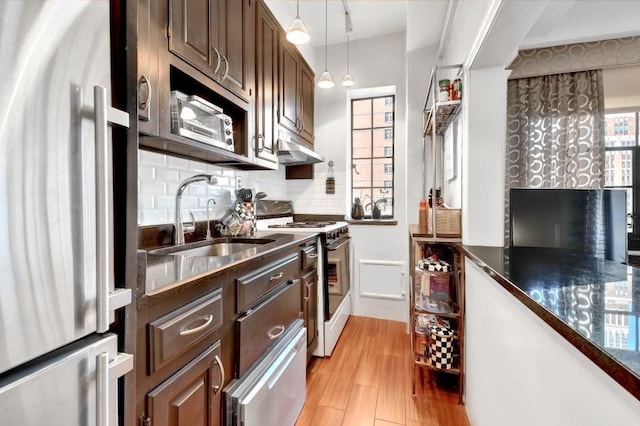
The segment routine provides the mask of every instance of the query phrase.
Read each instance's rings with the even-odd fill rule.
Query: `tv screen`
[[[510,192],[510,247],[533,247],[569,249],[580,253],[621,263],[627,263],[626,194],[625,190],[555,189],[535,189],[513,188]]]

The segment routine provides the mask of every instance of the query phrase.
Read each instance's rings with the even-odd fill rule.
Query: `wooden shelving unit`
[[[416,376],[420,369],[424,369],[434,372],[458,376],[459,403],[463,405],[464,375],[464,331],[465,309],[464,270],[463,256],[460,246],[461,238],[434,238],[421,233],[417,225],[409,225],[410,255],[410,323],[413,376],[412,389],[414,397],[416,390]],[[449,294],[450,302],[445,309],[435,306],[425,305],[423,300],[427,300],[431,296],[422,294],[422,288],[421,283],[417,282],[416,271],[420,259],[424,258],[427,252],[437,254],[451,265],[451,270],[447,272],[423,271],[422,273],[438,277],[450,275]],[[431,360],[429,331],[419,332],[417,327],[419,315],[432,315],[437,319],[446,321],[453,332],[452,336],[454,351],[453,364],[451,368],[439,368],[434,365]],[[420,345],[416,344],[421,338],[424,343]]]

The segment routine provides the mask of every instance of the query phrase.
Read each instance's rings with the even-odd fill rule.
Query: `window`
[[[605,187],[623,189],[627,191],[627,213],[640,212],[640,205],[636,206],[636,200],[640,201],[640,188],[633,184],[640,179],[637,170],[638,152],[640,148],[638,144],[638,111],[617,113],[605,113]],[[630,216],[627,224],[629,232],[640,233],[640,222],[634,225],[633,220]],[[613,133],[611,128],[613,124]]]
[[[351,100],[351,126],[352,170],[352,200],[359,197],[365,207],[365,218],[372,218],[372,206],[366,207],[371,203],[375,203],[381,211],[381,218],[393,218],[394,176],[394,160],[393,156],[394,142],[394,119],[395,97],[390,96],[355,99]]]

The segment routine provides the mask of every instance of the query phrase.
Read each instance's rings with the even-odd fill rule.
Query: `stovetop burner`
[[[337,223],[334,221],[303,221],[301,222],[290,222],[283,224],[268,225],[269,228],[321,228],[332,225],[334,225]]]

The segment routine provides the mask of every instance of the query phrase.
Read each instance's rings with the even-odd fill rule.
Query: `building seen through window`
[[[372,218],[375,205],[380,213],[380,218],[394,218],[394,156],[395,96],[383,96],[355,99],[351,103],[351,130],[352,166],[352,178],[351,199],[359,198],[365,207],[365,218]]]

